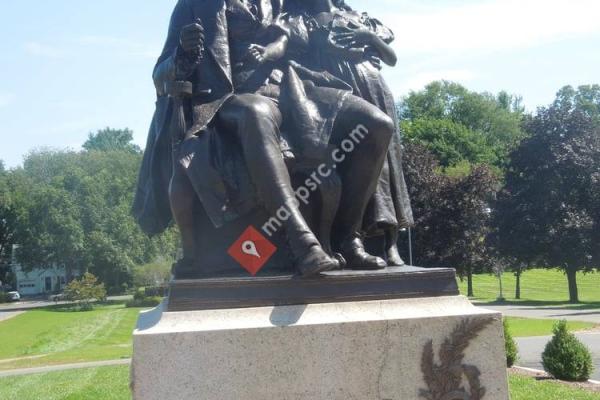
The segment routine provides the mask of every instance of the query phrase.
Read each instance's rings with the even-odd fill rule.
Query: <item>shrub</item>
[[[126,308],[150,308],[158,306],[162,302],[163,298],[155,296],[149,297],[145,297],[137,298],[134,294],[134,299],[126,303]]]
[[[505,342],[506,355],[507,363],[507,367],[511,367],[515,364],[518,359],[518,349],[513,337],[510,331],[508,322],[505,318],[503,321]]]
[[[586,381],[590,377],[593,370],[592,358],[589,351],[573,334],[568,331],[567,322],[564,320],[557,323],[553,328],[554,335],[551,341],[547,344],[542,356],[542,360],[545,370],[553,376],[558,379],[569,381]]]
[[[158,286],[154,287],[145,287],[144,291],[146,296],[153,297],[157,297],[155,296],[161,297],[165,297],[167,296],[168,288],[167,286]]]
[[[97,300],[104,300],[106,297],[106,290],[104,284],[98,283],[98,279],[91,273],[86,273],[79,279],[74,280],[67,285],[64,292],[65,295],[69,300],[77,302],[77,303],[81,310],[92,310],[92,301]]]
[[[8,303],[9,302],[9,298],[7,293],[3,292],[0,291],[0,304],[4,303]]]
[[[135,266],[133,270],[133,285],[137,287],[160,286],[166,285],[170,281],[171,273],[172,261],[158,261],[153,263]]]
[[[133,296],[133,299],[136,300],[142,300],[147,297],[145,293],[144,289],[140,288],[136,290]]]

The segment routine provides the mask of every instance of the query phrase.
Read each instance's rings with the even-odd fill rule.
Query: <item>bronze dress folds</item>
[[[168,189],[174,160],[183,166],[207,214],[217,228],[258,206],[257,196],[247,171],[243,157],[234,137],[218,130],[214,117],[233,94],[254,93],[269,99],[281,112],[285,121],[281,141],[282,154],[290,150],[299,157],[319,157],[327,152],[334,121],[346,97],[351,94],[351,87],[328,73],[314,73],[286,60],[260,65],[248,62],[248,47],[252,44],[267,45],[279,36],[289,32],[278,17],[281,5],[279,0],[179,0],[172,17],[166,44],[153,73],[158,96],[157,108],[150,130],[133,208],[133,213],[141,227],[149,234],[159,233],[168,227],[172,219],[168,195]],[[172,152],[170,121],[173,116],[173,101],[166,95],[165,83],[171,80],[180,79],[178,71],[183,69],[178,61],[179,35],[183,27],[200,19],[205,31],[205,49],[203,59],[198,67],[187,73],[186,79],[194,84],[194,94],[189,105],[189,132],[180,149]]]
[[[303,22],[309,34],[309,45],[305,48],[310,54],[313,69],[328,72],[352,86],[353,94],[375,105],[392,118],[397,129],[389,148],[387,159],[378,183],[377,189],[366,211],[364,221],[364,231],[370,235],[379,235],[388,230],[408,227],[414,224],[413,215],[402,166],[403,149],[401,141],[402,137],[394,98],[381,73],[380,68],[366,58],[360,61],[353,61],[342,48],[331,44],[331,35],[338,29],[364,27],[374,32],[385,42],[389,44],[395,39],[393,33],[379,21],[370,17],[365,13],[361,14],[354,11],[338,10],[335,15],[332,22],[322,27],[314,19],[307,15],[295,18],[296,22]],[[323,41],[329,41],[330,45],[324,45]]]

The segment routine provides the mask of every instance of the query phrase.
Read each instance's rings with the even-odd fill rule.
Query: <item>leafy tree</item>
[[[406,143],[405,171],[416,221],[415,234],[415,253],[419,264],[428,267],[451,266],[456,268],[460,276],[467,278],[470,297],[474,295],[472,277],[475,272],[491,268],[491,258],[486,243],[486,238],[490,230],[490,218],[489,205],[498,186],[498,177],[486,166],[476,166],[471,168],[462,175],[450,176],[440,172],[439,164],[435,156],[420,144]]]
[[[79,222],[80,212],[77,205],[66,190],[47,186],[32,187],[28,194],[28,202],[25,213],[21,216],[17,230],[17,237],[19,245],[17,252],[17,258],[26,270],[38,267],[49,267],[55,265],[65,265],[69,279],[73,275],[73,271],[82,268],[81,261],[84,249],[84,232]]]
[[[520,198],[511,193],[520,191],[514,187],[518,184],[511,176],[511,187],[503,190],[499,193],[497,201],[494,205],[493,222],[494,229],[490,237],[490,243],[509,270],[513,272],[515,279],[515,299],[521,299],[522,274],[536,264],[542,265],[539,254],[543,251],[539,246],[541,242],[539,238],[543,236],[544,227],[536,223],[536,219],[532,217],[530,207],[520,203]]]
[[[4,169],[2,162],[0,160],[0,282],[7,283],[8,279],[10,259],[14,242],[14,232],[17,225],[17,218],[18,212],[16,203],[10,187],[9,178],[7,173]]]
[[[134,286],[139,288],[144,287],[161,286],[166,284],[170,279],[172,262],[164,261],[157,260],[157,261],[147,264],[134,267],[134,274],[133,278]]]
[[[521,104],[521,99],[502,92],[497,96],[487,93],[475,93],[456,83],[444,81],[430,83],[422,92],[412,92],[400,103],[400,110],[407,139],[424,145],[438,157],[442,167],[452,166],[464,159],[473,164],[488,164],[504,169],[508,161],[508,154],[524,136],[521,124],[524,110]]]
[[[495,164],[498,162],[497,157],[492,148],[488,146],[484,137],[480,134],[471,130],[460,123],[455,122],[449,119],[438,119],[422,118],[412,121],[403,123],[403,129],[407,140],[413,140],[423,145],[436,155],[439,161],[441,166],[446,167],[454,166],[465,161],[476,164]]]
[[[85,273],[80,279],[76,279],[70,282],[66,287],[64,293],[69,300],[77,302],[81,310],[92,310],[92,302],[96,300],[105,300],[107,292],[103,283],[99,283],[97,277],[90,273]]]
[[[176,231],[172,229],[160,236],[149,238],[139,228],[130,214],[130,210],[142,154],[133,150],[129,145],[116,150],[56,151],[44,150],[33,152],[27,156],[23,168],[13,171],[16,181],[20,182],[20,190],[24,212],[19,218],[17,239],[20,246],[17,256],[26,269],[50,266],[54,264],[66,266],[69,270],[90,271],[100,278],[112,293],[132,284],[132,272],[135,265],[148,263],[159,257],[174,257],[178,242]]]
[[[136,153],[140,153],[141,149],[136,145],[132,143],[133,139],[133,133],[131,130],[127,129],[118,130],[109,128],[106,128],[95,133],[90,133],[87,140],[82,147],[88,151],[126,151]]]
[[[500,197],[498,208],[500,246],[502,251],[515,258],[519,263],[527,265],[535,262],[544,266],[561,268],[567,275],[571,302],[578,303],[577,272],[590,270],[600,265],[600,205],[599,184],[600,180],[600,106],[592,107],[589,102],[581,99],[600,99],[590,95],[590,87],[585,87],[580,91],[567,86],[559,92],[554,103],[548,107],[539,109],[537,115],[526,121],[525,128],[530,135],[511,155],[511,165],[506,177],[506,193]]]

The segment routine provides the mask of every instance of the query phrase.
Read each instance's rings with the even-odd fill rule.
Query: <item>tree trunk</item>
[[[521,298],[521,281],[522,269],[519,267],[516,272],[515,274],[516,278],[516,282],[515,299],[520,300]]]
[[[578,291],[577,280],[577,268],[566,266],[566,272],[568,281],[569,291],[569,302],[574,304],[579,303]]]
[[[468,292],[468,297],[474,297],[473,281],[473,277],[472,273],[471,268],[468,268],[467,271]]]

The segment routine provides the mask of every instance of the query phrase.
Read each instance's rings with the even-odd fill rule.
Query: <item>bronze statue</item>
[[[181,232],[183,255],[174,268],[176,278],[196,277],[203,274],[207,263],[216,268],[226,262],[227,254],[209,261],[199,246],[200,241],[211,241],[217,246],[234,222],[261,210],[268,216],[276,215],[285,206],[286,214],[281,223],[289,251],[280,261],[288,267],[293,265],[300,275],[309,276],[344,267],[356,269],[381,269],[400,262],[388,256],[388,261],[366,252],[362,239],[366,230],[398,229],[400,214],[404,224],[410,222],[409,208],[403,178],[394,169],[401,148],[396,149],[397,121],[388,104],[379,104],[370,97],[374,93],[357,91],[347,77],[316,63],[308,49],[315,39],[307,24],[309,18],[295,10],[288,10],[281,0],[179,0],[172,17],[167,40],[153,74],[158,97],[156,111],[150,131],[134,204],[134,213],[142,228],[151,235],[164,231],[174,218]],[[323,196],[337,203],[317,220],[303,211],[297,196],[296,176],[308,167],[327,167],[339,195]],[[380,60],[389,61],[384,39],[378,45],[364,44],[368,51],[349,51],[348,65],[360,65],[361,56],[375,68]],[[328,12],[342,11],[330,1],[307,1],[306,15],[321,8]],[[354,25],[349,25],[336,39],[342,48],[354,49],[353,37]],[[386,197],[386,191],[393,192],[401,202],[388,201],[386,210],[395,214],[387,219],[379,217],[381,198]],[[339,150],[351,140],[355,141],[352,149],[339,158]],[[381,90],[387,90],[378,74],[374,76]],[[313,232],[320,221],[318,236]]]
[[[379,243],[389,266],[404,266],[397,247],[399,229],[411,227],[414,223],[410,201],[402,167],[402,158],[403,152],[399,122],[394,98],[381,73],[381,62],[394,67],[398,59],[390,44],[395,38],[393,32],[379,21],[365,13],[356,12],[342,0],[287,0],[284,12],[304,18],[293,18],[296,22],[300,21],[306,26],[302,29],[296,29],[295,32],[304,31],[308,32],[310,45],[305,47],[307,59],[311,68],[326,71],[351,85],[354,94],[377,106],[394,121],[395,131],[376,191],[366,211],[363,229],[367,235],[380,237]]]

